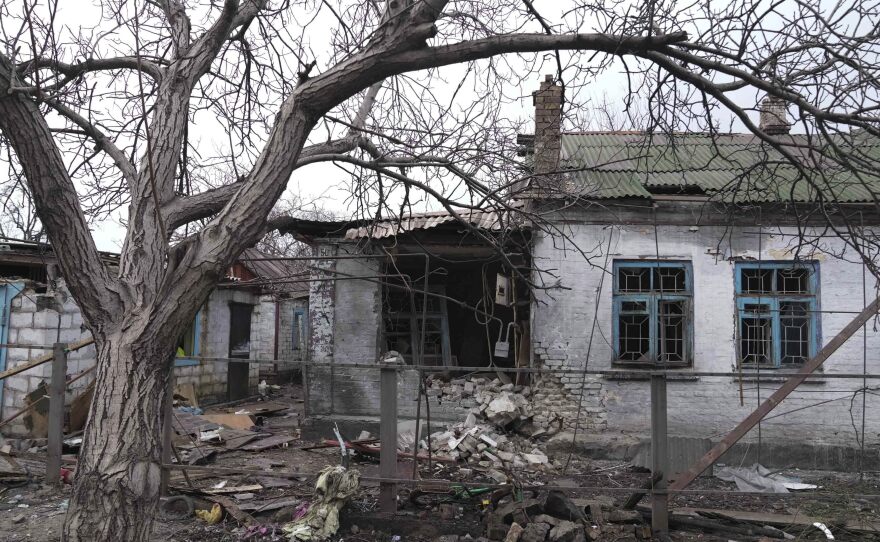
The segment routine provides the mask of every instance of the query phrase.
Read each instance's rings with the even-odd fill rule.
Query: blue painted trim
[[[686,313],[685,346],[686,350],[685,361],[675,363],[682,363],[691,364],[693,360],[694,313],[693,308],[693,275],[691,262],[686,261],[628,260],[614,260],[613,265],[613,286],[612,333],[614,361],[621,363],[639,363],[620,359],[620,332],[619,319],[622,303],[628,301],[644,301],[649,315],[649,359],[658,364],[667,363],[657,361],[657,333],[659,320],[658,301],[684,301],[686,305]],[[633,293],[619,291],[618,272],[620,268],[674,268],[683,269],[685,273],[685,291],[672,293],[660,292],[643,292]]]
[[[0,285],[0,343],[4,344],[8,343],[11,315],[11,302],[24,288],[24,282],[11,282]],[[0,371],[6,371],[7,355],[7,348],[0,346]],[[0,410],[2,410],[3,400],[3,393],[5,386],[5,381],[0,381]]]
[[[737,340],[740,340],[741,321],[744,315],[744,305],[749,304],[764,304],[769,306],[771,322],[772,342],[772,356],[771,363],[773,367],[780,367],[782,358],[781,339],[780,302],[799,302],[808,303],[809,307],[810,336],[808,344],[808,358],[815,356],[818,351],[821,341],[820,298],[819,294],[820,282],[820,271],[818,262],[772,261],[758,261],[756,262],[736,262],[734,269],[735,277],[737,320]],[[770,293],[766,294],[742,293],[742,269],[790,269],[799,268],[811,270],[808,287],[811,294],[794,294],[790,295]],[[771,287],[774,292],[777,290],[776,277],[774,272]],[[739,348],[737,356],[741,359]]]
[[[195,317],[193,324],[193,349],[192,356],[197,357],[200,355],[201,326],[201,319],[202,312],[200,308]],[[175,358],[174,367],[180,367],[195,366],[200,364],[199,360],[186,357],[182,357],[178,358]]]

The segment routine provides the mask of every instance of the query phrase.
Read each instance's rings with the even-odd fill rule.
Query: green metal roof
[[[858,136],[821,141],[801,135],[777,136],[785,151],[795,157],[800,168],[775,148],[750,134],[728,134],[711,136],[707,134],[659,135],[631,132],[562,133],[562,163],[566,171],[566,192],[597,199],[626,198],[650,198],[657,194],[705,194],[713,199],[732,203],[785,201],[814,202],[820,194],[826,201],[845,202],[880,202],[880,143],[877,139]],[[845,169],[841,163],[848,163],[853,166]]]

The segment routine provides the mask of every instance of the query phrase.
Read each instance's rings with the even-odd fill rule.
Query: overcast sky
[[[331,164],[316,164],[297,170],[292,177],[288,186],[288,193],[297,194],[307,205],[311,202],[340,216],[351,214],[345,203],[349,193],[346,188],[344,172]],[[527,132],[532,130],[532,113],[531,92],[537,88],[543,73],[554,73],[555,62],[550,54],[537,57],[540,66],[528,66],[537,70],[533,79],[507,89],[507,94],[517,98],[504,106],[506,116],[529,122]],[[626,78],[620,69],[611,69],[591,82],[589,86],[580,90],[579,100],[595,104],[608,103],[612,112],[623,109],[623,100],[626,95]],[[58,19],[73,29],[81,25],[92,26],[99,16],[96,0],[66,0],[61,3]],[[118,215],[110,219],[94,224],[93,231],[98,247],[102,250],[115,251],[119,249],[124,235],[124,229],[120,222],[122,216]],[[212,117],[201,114],[190,127],[190,137],[199,146],[210,148],[223,138],[223,132]],[[329,50],[330,31],[328,26],[334,22],[331,18],[326,18],[308,29],[308,38],[312,51]],[[567,129],[584,130],[608,127],[604,119],[582,117],[568,120]],[[534,3],[552,22],[555,14],[564,10],[571,2],[552,0],[540,0]],[[455,89],[458,75],[463,73],[461,66],[451,66],[442,70],[449,92]],[[464,104],[473,97],[462,91],[455,100]],[[741,126],[733,125],[733,130],[740,130]],[[436,89],[438,93],[443,93],[445,89]],[[754,97],[745,97],[754,103]],[[329,16],[325,9],[324,17]]]

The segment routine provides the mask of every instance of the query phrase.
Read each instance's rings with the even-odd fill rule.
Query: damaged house
[[[281,364],[238,362],[229,359],[295,360],[304,358],[308,291],[303,285],[280,282],[292,273],[285,265],[266,257],[256,249],[247,249],[228,271],[225,279],[211,294],[180,339],[174,364],[177,388],[191,390],[202,404],[239,399],[256,394],[261,374],[278,370]],[[56,343],[79,344],[91,339],[76,303],[67,290],[50,245],[3,239],[0,243],[0,372],[47,353],[42,347]],[[51,376],[51,364],[45,364],[9,377],[0,382],[0,416],[3,434],[45,436],[46,387]],[[95,365],[94,345],[88,344],[68,353],[67,368],[69,379],[83,374],[66,388],[68,405],[88,404],[93,377],[88,373]],[[84,412],[71,413],[69,430],[74,431],[82,427]],[[111,267],[118,265],[118,254],[102,253],[105,264]],[[42,404],[17,416],[25,406],[38,401]]]
[[[463,214],[461,221],[444,212],[416,214],[378,223],[310,223],[305,230],[316,256],[309,295],[310,358],[331,366],[307,368],[307,411],[313,421],[376,418],[379,412],[379,372],[361,369],[393,349],[409,364],[437,367],[427,391],[433,420],[461,420],[471,409],[487,407],[455,367],[482,368],[489,377],[529,388],[533,422],[551,432],[581,430],[609,442],[650,433],[650,371],[667,369],[669,435],[717,439],[731,429],[836,334],[873,298],[876,283],[853,251],[828,225],[876,229],[875,196],[880,180],[824,170],[822,198],[775,147],[747,134],[683,134],[672,137],[634,132],[560,132],[563,89],[548,78],[535,95],[535,135],[520,136],[523,153],[536,174],[511,200],[511,207],[525,207],[542,222],[525,221],[512,211]],[[833,373],[861,373],[880,346],[880,335],[869,325],[836,351],[820,370],[829,377],[809,379],[743,441],[745,448],[760,439],[765,461],[842,468],[853,461],[862,409],[861,380],[833,379]],[[824,169],[820,159],[803,150],[804,135],[789,134],[784,104],[766,98],[759,116],[762,129],[811,168]],[[416,416],[419,370],[402,371],[398,408],[403,418]],[[562,374],[504,375],[504,369],[513,366],[566,369]],[[880,417],[866,416],[868,445],[878,442]],[[866,138],[859,146],[872,156],[880,156],[880,142]],[[878,407],[876,395],[866,395],[865,410]],[[515,276],[525,272],[535,289]]]

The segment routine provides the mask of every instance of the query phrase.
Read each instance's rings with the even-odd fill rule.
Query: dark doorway
[[[230,305],[229,358],[249,359],[250,355],[251,319],[253,306],[249,304],[232,302]],[[227,385],[228,395],[228,400],[233,401],[247,397],[249,390],[249,362],[236,362],[230,361],[228,365]]]

